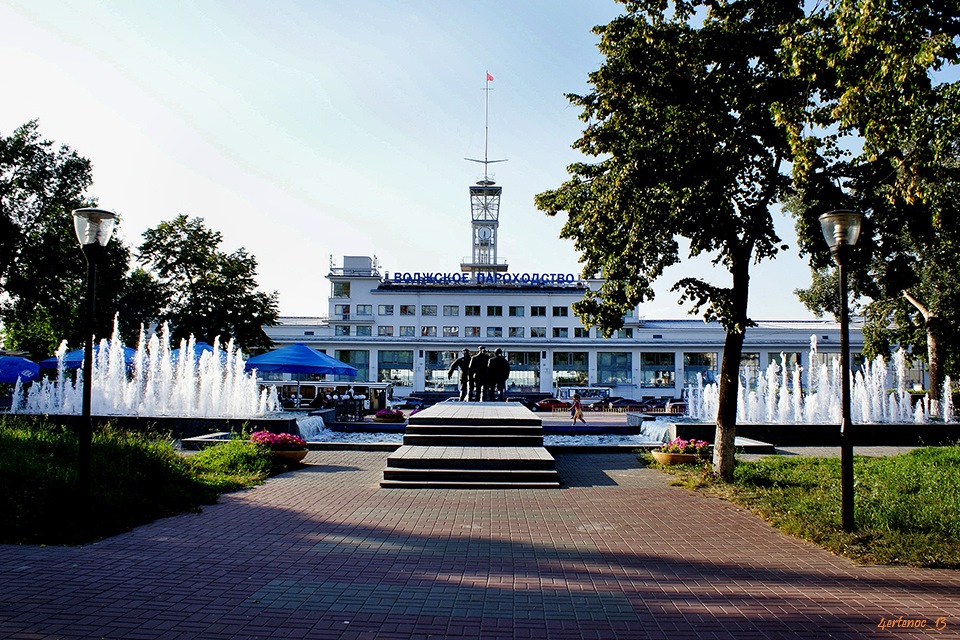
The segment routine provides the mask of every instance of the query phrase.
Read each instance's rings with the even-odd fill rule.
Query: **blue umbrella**
[[[359,373],[356,368],[301,343],[292,344],[248,359],[245,365],[246,371],[256,370],[263,372],[329,374],[355,376]]]
[[[82,367],[84,356],[84,349],[77,349],[64,355],[63,360],[65,369],[77,369]],[[132,367],[136,354],[136,349],[124,346],[123,351],[125,364]],[[43,360],[39,363],[40,367],[54,369],[58,367],[58,358],[54,356]],[[94,345],[94,360],[99,352],[99,345]]]
[[[40,368],[38,364],[25,358],[17,356],[0,356],[0,383],[4,383],[15,384],[18,379],[27,382],[34,380],[38,377]]]

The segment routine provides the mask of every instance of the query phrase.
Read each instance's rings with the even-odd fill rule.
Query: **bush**
[[[269,453],[246,440],[235,440],[188,458],[179,453],[170,439],[107,428],[94,432],[91,454],[91,488],[89,496],[81,496],[76,489],[78,440],[73,432],[62,425],[15,416],[4,416],[0,421],[0,512],[0,543],[37,544],[74,544],[92,541],[162,517],[198,510],[201,505],[215,502],[219,494],[260,483],[268,477],[273,469]]]

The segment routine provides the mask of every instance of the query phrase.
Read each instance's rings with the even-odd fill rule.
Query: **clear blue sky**
[[[569,147],[582,131],[579,113],[563,95],[587,91],[587,74],[602,63],[591,27],[609,22],[621,9],[613,0],[497,0],[476,2],[337,0],[107,1],[4,0],[0,5],[0,59],[4,60],[4,95],[0,102],[0,136],[36,118],[44,137],[71,146],[94,163],[93,197],[121,215],[121,233],[130,246],[139,245],[143,231],[182,213],[200,218],[224,235],[223,251],[244,247],[257,258],[261,289],[279,291],[282,315],[325,315],[329,256],[376,255],[385,271],[455,271],[470,252],[469,186],[479,177],[479,166],[462,159],[483,157],[483,90],[486,71],[494,75],[490,105],[490,157],[510,160],[493,166],[496,182],[503,187],[499,251],[514,272],[580,272],[571,242],[557,238],[564,218],[550,218],[534,207],[533,195],[563,183],[567,165],[582,158]],[[791,292],[810,283],[806,265],[797,257],[791,221],[778,213],[777,227],[791,251],[753,270],[750,314],[756,319],[810,318]],[[640,308],[646,318],[686,317],[668,288],[679,276],[713,271],[707,260],[674,269],[660,282],[658,299]],[[717,270],[712,280],[726,285],[725,272]]]

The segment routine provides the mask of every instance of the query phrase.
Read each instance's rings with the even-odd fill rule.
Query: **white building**
[[[569,280],[527,283],[535,274],[503,274],[520,283],[444,282],[453,274],[382,274],[370,257],[344,257],[342,267],[332,268],[327,277],[332,285],[327,318],[282,318],[280,326],[265,328],[269,336],[280,345],[303,342],[358,368],[357,381],[392,382],[398,395],[427,391],[453,391],[457,380],[447,378],[447,370],[463,348],[502,348],[511,362],[510,389],[516,392],[552,393],[560,386],[608,386],[611,395],[639,399],[646,397],[680,397],[683,387],[696,384],[698,375],[708,382],[717,379],[725,334],[721,326],[694,319],[670,320],[645,320],[635,314],[625,319],[624,327],[610,338],[602,338],[596,329],[585,329],[570,308],[590,283]],[[747,379],[754,379],[756,371],[774,361],[809,366],[811,337],[815,335],[820,355],[839,352],[839,325],[829,321],[758,321],[759,326],[748,329],[743,350],[742,368]],[[851,351],[859,352],[863,340],[857,329],[851,330]]]

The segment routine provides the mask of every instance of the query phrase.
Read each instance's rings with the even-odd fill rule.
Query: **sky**
[[[591,27],[609,22],[622,8],[612,0],[490,0],[484,3],[429,0],[222,0],[143,2],[79,0],[0,0],[0,60],[4,60],[3,96],[0,100],[0,135],[9,136],[19,125],[37,119],[42,137],[70,147],[93,163],[93,184],[88,193],[120,216],[119,236],[134,249],[145,231],[184,213],[223,235],[222,252],[244,248],[257,259],[260,289],[278,292],[282,316],[326,316],[329,285],[324,276],[347,255],[375,256],[384,272],[456,272],[471,248],[469,186],[482,176],[482,166],[463,159],[484,157],[484,86],[490,73],[489,158],[508,161],[492,165],[492,176],[502,188],[498,252],[514,273],[580,273],[573,242],[558,237],[566,216],[549,217],[534,206],[534,195],[564,183],[568,164],[586,159],[571,148],[584,126],[564,94],[589,92],[588,74],[603,63]],[[750,314],[755,319],[812,319],[792,291],[810,284],[809,270],[797,253],[791,219],[777,211],[774,223],[789,251],[752,269]],[[670,287],[680,277],[697,275],[727,287],[728,275],[702,258],[671,268],[657,284],[657,298],[640,306],[641,318],[687,318]]]

